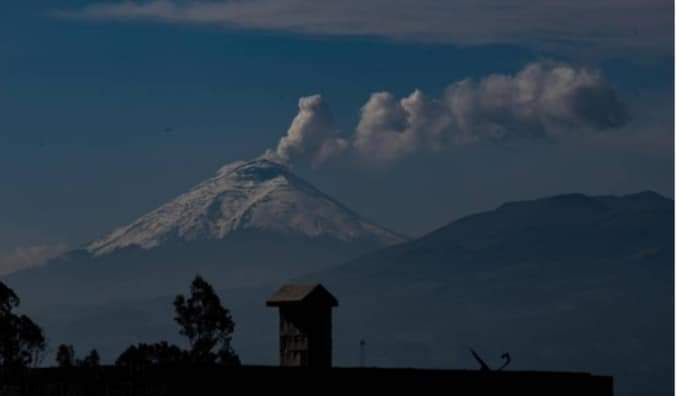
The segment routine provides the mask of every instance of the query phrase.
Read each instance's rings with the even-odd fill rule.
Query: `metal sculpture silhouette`
[[[471,353],[480,366],[480,371],[493,371],[479,355],[476,351],[470,348]],[[500,356],[504,361],[503,365],[495,371],[500,371],[507,367],[511,362],[511,358],[510,354],[506,352]]]
[[[501,371],[511,363],[511,358],[510,354],[506,352],[502,355],[501,356],[502,359],[504,359],[504,364],[496,371]]]
[[[491,371],[491,370],[487,364],[484,361],[477,353],[477,352],[470,348],[470,351],[473,356],[475,359],[480,365],[480,370],[483,371]]]

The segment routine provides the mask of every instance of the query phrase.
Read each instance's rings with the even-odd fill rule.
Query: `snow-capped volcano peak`
[[[343,241],[370,240],[385,245],[402,241],[401,237],[379,226],[372,224],[293,174],[286,165],[264,158],[260,158],[252,161],[242,161],[229,164],[219,169],[215,176],[197,185],[189,191],[126,226],[119,228],[104,238],[88,245],[86,250],[96,255],[103,255],[125,247],[136,246],[146,249],[157,247],[166,242],[178,240],[187,241],[202,239],[221,239],[238,230],[263,231],[314,238],[326,237]]]

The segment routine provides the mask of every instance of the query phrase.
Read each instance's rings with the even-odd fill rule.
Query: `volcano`
[[[29,300],[59,302],[104,302],[171,294],[188,284],[193,276],[199,273],[221,288],[251,286],[266,282],[281,281],[306,272],[324,269],[372,250],[403,241],[403,237],[367,220],[297,176],[284,164],[260,157],[254,160],[231,163],[221,168],[215,175],[158,208],[98,239],[48,262],[45,266],[16,273],[8,276],[8,282]]]

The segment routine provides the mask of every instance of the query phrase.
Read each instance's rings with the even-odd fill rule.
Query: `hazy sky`
[[[528,199],[560,193],[622,194],[650,189],[673,197],[673,1],[602,0],[534,2],[522,0],[326,1],[292,0],[194,1],[77,1],[53,0],[11,3],[0,15],[0,270],[29,263],[63,249],[75,247],[143,214],[212,174],[223,163],[257,156],[268,150],[292,158],[297,171],[320,188],[372,220],[409,235],[418,235],[474,211],[489,209],[507,200]],[[278,147],[279,139],[289,132],[288,142]]]

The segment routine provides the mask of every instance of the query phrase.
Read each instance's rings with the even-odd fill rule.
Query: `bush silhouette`
[[[78,366],[81,367],[91,368],[100,366],[100,357],[96,349],[92,349],[85,357],[77,362]]]
[[[30,367],[38,364],[46,347],[45,338],[42,329],[27,316],[14,314],[13,310],[20,305],[20,300],[14,291],[0,281],[0,366],[9,367]]]
[[[56,360],[58,367],[75,367],[75,355],[73,346],[69,345],[61,344],[58,348],[56,358]]]
[[[187,353],[183,351],[178,347],[164,342],[152,344],[146,344],[142,343],[128,348],[116,360],[115,365],[119,367],[124,367],[132,369],[142,369],[152,367],[164,367],[181,365],[187,363]]]

